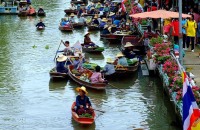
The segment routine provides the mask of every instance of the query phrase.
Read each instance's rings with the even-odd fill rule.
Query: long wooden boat
[[[96,112],[93,112],[92,117],[93,118],[81,117],[77,114],[75,110],[76,102],[73,102],[72,106],[71,107],[72,116],[75,121],[81,124],[89,125],[94,123],[96,114],[94,113]]]
[[[73,31],[73,27],[63,26],[59,26],[59,30],[64,31]]]
[[[37,27],[37,30],[44,30],[46,28],[44,27],[41,26]]]
[[[56,71],[56,68],[54,68],[50,70],[49,74],[51,79],[65,79],[69,76],[68,75],[67,73],[60,73]]]
[[[73,24],[73,28],[80,28],[84,27],[85,24],[83,23],[73,23],[72,26]]]
[[[69,9],[65,9],[64,11],[67,15],[71,15],[69,14],[74,13],[76,15],[77,14],[77,10]]]
[[[134,49],[139,50],[139,51],[134,52],[137,54],[141,54],[141,55],[145,54],[145,48],[144,44],[138,42],[140,39],[140,37],[132,35],[133,36],[123,36],[121,43],[121,48],[123,53],[124,46],[125,46],[127,42],[130,42],[133,46],[134,44]]]
[[[107,84],[105,83],[95,83],[87,82],[83,80],[80,79],[80,76],[78,76],[72,73],[72,71],[74,68],[74,66],[73,65],[69,65],[68,68],[68,74],[72,80],[73,80],[77,83],[86,87],[95,89],[100,90],[104,90],[105,89]],[[83,73],[88,74],[88,77],[91,77],[93,73],[93,72],[87,69],[86,70],[85,68]]]
[[[94,31],[99,30],[99,27],[94,25],[88,25],[87,28],[88,26],[88,31]]]
[[[44,12],[38,12],[37,15],[40,16],[46,16],[46,13]]]
[[[82,50],[83,52],[92,53],[102,53],[104,51],[104,47],[98,47],[100,46],[92,47],[85,47],[84,44],[80,44],[82,45]]]

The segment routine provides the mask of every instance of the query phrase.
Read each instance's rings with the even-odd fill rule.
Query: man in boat
[[[95,72],[93,72],[92,76],[90,78],[91,83],[103,83],[108,81],[105,81],[102,77],[102,75],[100,71],[101,70],[100,66],[97,65],[95,68]]]
[[[77,87],[76,90],[77,92],[78,90],[79,94],[76,98],[76,112],[79,116],[80,115],[87,113],[92,115],[93,111],[93,109],[91,103],[89,99],[89,98],[85,95],[89,93],[87,92],[85,87],[83,86],[81,87]]]
[[[85,62],[85,58],[82,56],[81,52],[76,54],[75,54],[74,58],[75,58],[73,62],[74,68],[80,72],[83,70],[83,63]]]
[[[100,30],[102,30],[107,23],[108,20],[105,18],[103,18],[100,23],[99,26]]]
[[[95,46],[94,42],[92,42],[89,36],[91,34],[88,32],[86,32],[84,36],[84,45],[85,47],[89,47],[90,46],[95,47]]]
[[[57,59],[56,68],[57,72],[62,73],[68,73],[68,70],[65,66],[65,62],[66,64],[67,57],[62,54],[58,56]]]
[[[70,44],[69,41],[66,41],[64,42],[63,43],[65,47],[65,49],[61,51],[56,51],[59,52],[63,52],[63,55],[69,56],[67,55],[73,55],[73,52],[71,46],[70,48]]]
[[[116,55],[117,59],[116,58],[115,62],[117,65],[118,66],[128,66],[128,64],[127,60],[121,52]]]
[[[36,13],[35,9],[30,5],[28,11],[28,15],[32,15]]]
[[[105,73],[105,75],[111,75],[115,73],[115,68],[113,63],[115,62],[111,60],[113,59],[109,58],[108,58],[106,62],[107,64],[104,66],[103,73]]]
[[[44,10],[41,5],[38,10],[38,13],[44,13]]]
[[[133,51],[133,47],[134,47],[130,42],[126,42],[126,45],[123,47],[125,48],[123,52],[123,54],[124,54],[126,58],[130,59],[135,58],[136,55]]]
[[[103,29],[102,34],[106,35],[111,33],[109,31],[108,28],[110,26],[106,25],[105,25]]]
[[[42,18],[41,20],[40,18],[39,23],[37,23],[36,27],[38,28],[42,27],[43,29],[45,27],[45,23],[44,25]]]
[[[74,15],[75,17],[74,13],[71,13],[69,21],[72,23],[75,23],[75,20]]]

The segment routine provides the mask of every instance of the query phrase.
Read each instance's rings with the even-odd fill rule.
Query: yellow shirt
[[[191,130],[200,130],[200,119],[199,119],[195,122],[194,122],[191,128]]]
[[[139,2],[143,8],[144,6],[145,0],[139,0],[138,4]]]
[[[191,21],[189,19],[186,23],[185,28],[186,26],[186,35],[191,37],[195,37],[196,35],[196,31],[197,25],[195,20]]]
[[[164,26],[169,25],[171,22],[171,18],[167,18],[169,19],[164,19]]]

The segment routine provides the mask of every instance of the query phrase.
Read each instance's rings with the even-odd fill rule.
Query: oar
[[[119,91],[124,92],[117,87],[109,83],[107,84],[114,88],[118,89]]]
[[[63,41],[61,39],[61,41],[57,50],[55,55],[54,60],[54,62],[57,55],[58,49],[59,51],[60,46]]]

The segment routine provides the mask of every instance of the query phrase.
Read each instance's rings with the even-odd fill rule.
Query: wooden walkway
[[[195,52],[191,52],[191,49],[188,49],[186,52],[185,50],[186,54],[184,58],[183,57],[183,61],[184,67],[185,67],[187,72],[192,72],[195,76],[196,85],[200,86],[200,60],[199,56],[200,50],[200,46],[196,45],[195,48]]]

